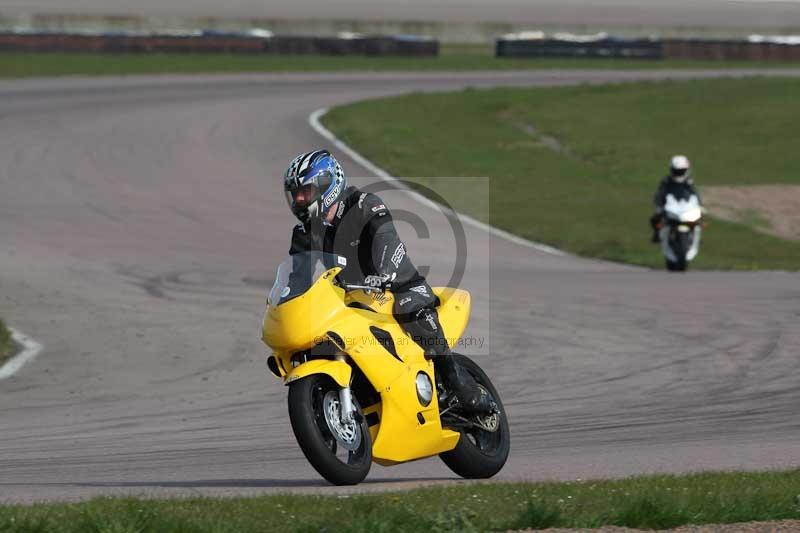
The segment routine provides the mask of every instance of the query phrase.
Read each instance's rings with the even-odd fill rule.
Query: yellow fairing
[[[341,361],[333,360],[316,359],[306,362],[291,370],[284,378],[287,385],[293,381],[313,374],[322,373],[326,374],[332,377],[340,387],[349,387],[352,371],[351,367],[346,363]]]
[[[433,382],[433,364],[425,361],[407,365],[404,372],[389,386],[381,392],[381,403],[379,412],[380,422],[373,439],[373,457],[376,462],[385,466],[434,455],[454,449],[461,434],[441,427],[437,398],[434,390],[433,398],[427,407],[423,407],[417,397],[415,382],[418,372],[426,372]]]
[[[426,372],[433,383],[434,373],[433,363],[425,359],[423,351],[402,329],[392,316],[394,296],[389,293],[376,296],[357,291],[348,294],[348,302],[357,301],[371,308],[374,312],[353,308],[354,315],[367,319],[367,326],[378,327],[391,335],[398,357],[375,357],[387,351],[368,333],[358,333],[360,320],[353,319],[342,325],[348,333],[344,337],[350,339],[365,339],[369,342],[348,344],[347,352],[381,395],[381,404],[365,409],[365,413],[376,411],[380,420],[379,427],[372,426],[373,456],[378,464],[389,465],[434,455],[454,449],[461,434],[441,427],[436,393],[428,406],[422,406],[417,398],[416,379],[418,372]],[[471,305],[469,293],[462,290],[446,288],[434,288],[434,293],[440,298],[439,317],[450,347],[454,346],[466,328]]]
[[[453,449],[461,434],[441,427],[435,386],[432,399],[427,406],[422,405],[417,395],[416,381],[418,373],[424,372],[434,384],[434,364],[425,358],[423,350],[403,331],[392,315],[394,295],[387,293],[375,296],[361,291],[347,293],[333,284],[333,278],[341,269],[335,268],[327,272],[303,295],[278,306],[268,308],[264,321],[263,340],[274,349],[280,372],[286,383],[317,373],[329,374],[340,386],[348,386],[351,376],[351,367],[341,360],[313,359],[292,369],[291,358],[293,354],[310,348],[326,338],[333,340],[361,371],[380,396],[381,401],[373,405],[361,405],[365,415],[376,414],[378,422],[370,426],[373,443],[373,459],[380,464],[389,465],[435,455]],[[440,298],[439,317],[450,347],[454,347],[466,327],[470,310],[470,295],[465,291],[447,288],[435,288],[434,293]],[[367,309],[351,307],[356,302]]]
[[[440,299],[440,304],[437,308],[440,320],[450,347],[454,348],[467,326],[471,308],[471,297],[467,291],[445,287],[433,287],[433,293]],[[376,313],[392,317],[391,321],[394,322],[392,315],[393,311],[394,296],[391,292],[381,293],[366,293],[362,291],[353,291],[346,294],[345,302],[349,305],[355,302],[368,307]]]
[[[343,300],[344,290],[333,285],[332,281],[342,268],[337,267],[329,270],[304,294],[277,306],[272,305],[268,306],[263,325],[262,340],[276,351],[288,350],[297,351],[309,348],[321,341],[330,325],[345,308]]]
[[[440,298],[440,305],[438,308],[439,319],[450,347],[454,348],[466,328],[470,314],[471,306],[471,298],[469,293],[463,290],[443,287],[433,287],[433,293]]]

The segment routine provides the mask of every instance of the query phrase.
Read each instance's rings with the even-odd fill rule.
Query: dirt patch
[[[719,219],[747,224],[761,232],[792,240],[800,240],[800,185],[760,185],[758,186],[708,186],[702,188],[703,200],[711,215]]]
[[[572,155],[568,147],[564,145],[556,138],[545,134],[537,130],[533,123],[528,122],[526,123],[515,123],[514,126],[527,135],[535,139],[539,145],[543,146],[557,153],[568,156]]]

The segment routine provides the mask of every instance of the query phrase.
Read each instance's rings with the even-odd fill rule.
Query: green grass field
[[[730,523],[800,518],[800,470],[782,472],[756,473],[708,473],[685,476],[652,476],[609,481],[580,481],[561,483],[464,484],[442,488],[419,489],[406,492],[332,496],[282,495],[247,498],[213,499],[157,500],[102,498],[79,504],[45,504],[0,507],[0,531],[11,533],[47,532],[52,533],[150,533],[304,531],[396,532],[443,531],[477,531],[556,527],[595,527],[611,525],[648,529],[671,528],[686,524]]]
[[[0,321],[0,364],[11,355],[12,344],[10,331],[7,328],[5,324],[1,318]]]
[[[484,200],[474,197],[473,189],[445,179],[415,178],[418,182],[447,192],[445,197],[456,209],[527,238],[546,243],[581,255],[662,268],[663,264],[659,249],[648,242],[652,196],[672,154],[685,153],[692,159],[697,185],[716,185],[800,183],[800,154],[797,150],[797,119],[800,114],[800,80],[753,78],[748,79],[624,84],[554,88],[470,90],[445,94],[417,94],[362,102],[334,109],[322,119],[325,125],[358,151],[395,176],[489,176],[489,208]],[[712,220],[692,269],[796,269],[800,268],[800,243],[757,233],[751,226]]]
[[[426,58],[388,57],[298,56],[280,56],[232,54],[123,54],[116,55],[65,53],[0,53],[0,78],[61,76],[66,75],[112,75],[258,72],[324,71],[447,70],[451,71],[586,68],[595,69],[734,68],[779,68],[800,67],[797,63],[747,62],[621,60],[607,59],[522,59],[494,58],[491,45],[444,45],[439,56]]]

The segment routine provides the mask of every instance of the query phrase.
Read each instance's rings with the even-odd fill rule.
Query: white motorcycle
[[[666,261],[666,268],[670,271],[685,271],[688,265],[698,254],[701,235],[702,231],[703,209],[697,196],[693,194],[686,198],[677,199],[674,195],[670,194],[666,198],[663,220],[659,227],[659,233],[662,251]]]

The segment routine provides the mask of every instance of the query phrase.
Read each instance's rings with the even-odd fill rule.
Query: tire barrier
[[[536,57],[615,58],[662,59],[662,47],[660,42],[647,39],[625,39],[605,38],[586,42],[557,39],[535,39],[531,40],[517,39],[499,39],[496,43],[496,57]]]
[[[524,39],[511,37],[498,39],[496,43],[496,57],[529,58],[557,57],[576,58],[624,58],[647,59],[728,60],[761,61],[800,61],[800,44],[788,38],[782,41],[778,39],[724,40],[690,39],[624,39],[604,37],[590,40],[542,38]]]
[[[324,37],[302,37],[284,36],[271,38],[264,41],[264,53],[280,54],[355,55],[378,56],[437,56],[439,52],[439,41],[412,36],[361,36],[344,38]]]
[[[438,56],[440,44],[437,40],[414,36],[357,36],[337,37],[273,36],[267,37],[233,34],[198,32],[184,35],[95,34],[45,33],[0,33],[0,51],[15,52],[65,52],[128,53],[135,54],[172,52],[177,53],[223,53],[297,55],[309,54],[322,55],[401,56]]]
[[[795,44],[772,42],[761,42],[724,40],[700,40],[671,39],[663,41],[664,57],[676,59],[722,60],[777,61],[800,61],[800,45]]]

